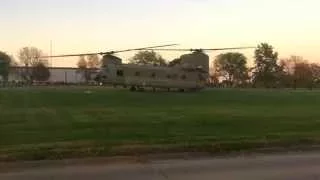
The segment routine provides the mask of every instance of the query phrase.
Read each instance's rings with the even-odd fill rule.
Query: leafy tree
[[[8,80],[9,70],[10,65],[12,61],[11,57],[4,52],[1,52],[0,50],[0,76],[1,76],[3,80],[7,81]]]
[[[85,56],[81,56],[80,55],[79,60],[77,64],[79,69],[78,73],[81,73],[84,80],[87,82],[90,80],[91,72],[90,74],[88,67],[87,69],[88,65],[88,64],[85,58]]]
[[[19,58],[21,63],[27,67],[32,66],[38,65],[39,62],[41,62],[40,57],[44,55],[43,54],[41,50],[35,47],[24,47],[20,49],[18,55]]]
[[[248,68],[246,67],[247,63],[247,59],[243,54],[239,53],[225,53],[217,56],[214,62],[215,71],[220,77],[222,76],[228,82],[233,86],[234,85],[239,85],[244,83],[248,78]]]
[[[303,58],[299,56],[292,56],[289,58],[280,60],[279,66],[282,72],[280,78],[282,79],[280,80],[283,86],[286,87],[290,88],[291,87],[296,88],[297,86],[297,78],[295,72],[296,65],[299,63],[303,63],[305,62]]]
[[[100,63],[98,55],[91,55],[87,56],[87,67],[90,68],[98,68],[100,65]]]
[[[181,58],[177,58],[175,59],[170,62],[169,63],[169,67],[172,67],[181,63],[182,59]]]
[[[253,80],[255,85],[259,83],[260,85],[260,83],[264,85],[264,87],[270,87],[275,86],[278,81],[279,81],[281,72],[281,68],[277,63],[278,57],[278,53],[274,52],[274,48],[270,45],[266,43],[261,43],[257,48],[255,51],[255,69],[253,74],[254,78]]]
[[[295,64],[294,71],[294,86],[297,87],[305,87],[312,88],[313,78],[313,76],[311,68],[307,61],[303,62],[299,62]]]
[[[50,77],[51,74],[49,70],[44,64],[40,62],[40,63],[34,65],[32,69],[32,78],[33,80],[42,81],[47,81]]]
[[[153,51],[141,51],[136,54],[130,59],[130,63],[137,64],[145,65],[147,64],[151,64],[157,66],[166,66],[166,62],[164,58],[162,58],[162,56]]]

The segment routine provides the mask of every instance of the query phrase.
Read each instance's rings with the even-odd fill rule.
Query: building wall
[[[77,69],[69,69],[63,68],[65,69],[53,68],[55,69],[50,69],[51,77],[50,75],[49,81],[52,82],[60,82],[71,83],[75,83],[84,82],[85,81],[81,73],[77,72]]]
[[[8,77],[8,81],[23,81],[23,79],[21,75],[21,73],[22,73],[24,69],[22,68],[13,67],[11,68],[10,69]]]
[[[80,83],[85,82],[85,80],[82,73],[80,72],[78,68],[49,68],[50,74],[51,74],[49,79],[48,81],[52,82],[56,82],[75,83]],[[21,75],[26,69],[23,67],[11,67],[9,74],[9,81],[23,81],[23,79]]]

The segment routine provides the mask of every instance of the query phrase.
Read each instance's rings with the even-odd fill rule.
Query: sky
[[[52,44],[52,55],[108,51],[174,43],[180,44],[173,48],[211,48],[249,46],[256,46],[260,43],[265,42],[271,44],[279,53],[281,58],[286,58],[292,55],[302,56],[312,62],[320,62],[320,38],[319,34],[320,30],[320,1],[316,0],[177,0],[2,0],[0,7],[0,50],[6,52],[11,55],[16,56],[19,49],[25,46],[35,46],[50,55],[50,40]],[[60,58],[51,60],[53,66],[76,66],[77,58]],[[160,52],[163,57],[170,60],[182,54],[177,52]],[[236,51],[246,54],[251,65],[253,61],[254,49]],[[208,54],[212,61],[216,55],[226,51],[209,51]],[[136,52],[116,54],[126,60]]]

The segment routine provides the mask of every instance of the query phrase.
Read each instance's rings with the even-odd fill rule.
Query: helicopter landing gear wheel
[[[135,86],[131,86],[130,89],[130,91],[134,92],[135,90],[136,92],[136,87]]]

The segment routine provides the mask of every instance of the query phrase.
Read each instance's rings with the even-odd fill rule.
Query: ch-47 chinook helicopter
[[[125,88],[129,87],[131,91],[142,91],[150,87],[154,91],[157,89],[164,89],[169,91],[174,89],[181,91],[197,91],[206,88],[209,77],[209,56],[203,52],[206,51],[211,51],[226,50],[241,49],[254,48],[252,47],[217,48],[213,49],[159,49],[162,47],[173,46],[178,44],[170,44],[168,45],[156,46],[141,48],[104,52],[98,53],[78,54],[51,56],[46,57],[57,57],[80,56],[93,55],[98,54],[103,56],[101,66],[95,80],[101,83],[116,86],[122,86]],[[191,53],[182,55],[180,58],[176,59],[177,63],[167,66],[158,66],[146,64],[141,65],[139,64],[126,64],[122,63],[122,59],[113,54],[130,51],[139,51],[139,50],[162,51],[191,51]]]

